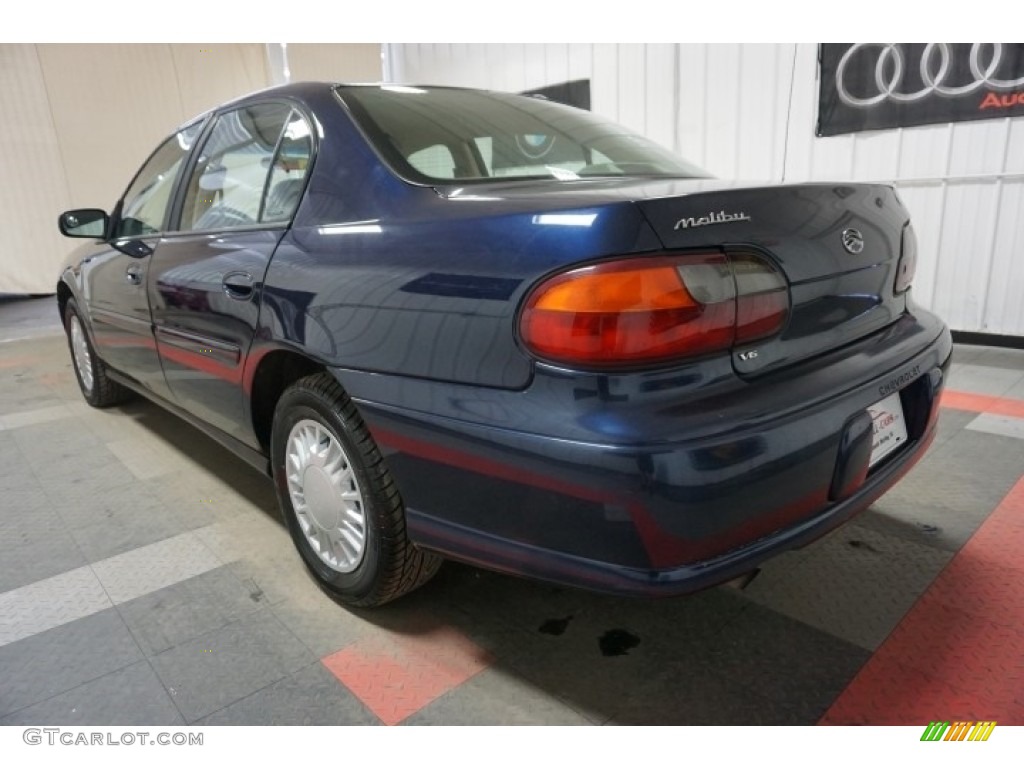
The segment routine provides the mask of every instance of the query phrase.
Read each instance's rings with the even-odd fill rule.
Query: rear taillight
[[[901,253],[897,268],[894,289],[895,293],[899,294],[908,290],[911,286],[916,271],[917,257],[917,240],[912,226],[908,224],[903,231],[901,246]]]
[[[742,344],[774,335],[782,329],[789,311],[790,299],[787,284],[781,273],[761,257],[751,254],[736,254],[730,256],[737,289],[737,323],[735,344]]]
[[[783,277],[769,262],[757,256],[716,254],[638,257],[578,268],[553,276],[536,287],[528,297],[519,323],[523,343],[538,357],[562,363],[590,366],[612,366],[658,362],[727,350],[734,345],[778,333],[789,310],[789,293]]]

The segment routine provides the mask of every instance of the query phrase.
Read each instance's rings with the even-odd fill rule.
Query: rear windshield
[[[378,151],[401,176],[422,183],[462,183],[487,180],[547,178],[564,181],[593,177],[638,177],[707,178],[709,174],[649,140],[592,113],[534,97],[449,88],[394,86],[339,86],[338,93]]]

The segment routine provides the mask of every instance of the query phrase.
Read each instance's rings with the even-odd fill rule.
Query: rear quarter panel
[[[518,307],[528,289],[545,274],[578,260],[658,249],[660,243],[635,205],[627,201],[581,201],[540,194],[509,199],[497,194],[442,197],[435,189],[403,182],[384,166],[332,96],[313,106],[324,132],[310,185],[291,230],[282,240],[267,273],[255,356],[278,345],[301,349],[330,366],[505,388],[522,388],[529,382],[533,364],[516,343],[515,321]],[[550,224],[536,214],[553,210],[595,214],[589,226]]]

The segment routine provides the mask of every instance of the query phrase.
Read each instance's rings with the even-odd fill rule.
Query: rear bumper
[[[541,368],[527,391],[508,392],[335,372],[355,400],[382,450],[406,502],[410,537],[421,546],[485,568],[613,593],[650,596],[688,593],[741,575],[774,555],[814,540],[870,505],[919,460],[934,437],[940,395],[952,347],[949,332],[935,316],[917,311],[880,333],[824,358],[749,383],[709,361],[658,375],[587,376]],[[866,408],[899,390],[908,426],[908,443],[868,472],[863,430]]]

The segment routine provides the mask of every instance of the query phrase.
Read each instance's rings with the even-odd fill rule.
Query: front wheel
[[[350,399],[334,378],[323,372],[299,380],[282,395],[276,407],[272,429],[271,455],[278,498],[292,537],[307,567],[324,587],[342,601],[355,606],[375,606],[391,601],[425,583],[436,573],[442,561],[437,555],[418,549],[407,538],[403,503],[374,441]]]
[[[69,299],[65,308],[64,322],[77,380],[84,398],[91,405],[98,408],[106,408],[123,402],[131,398],[131,391],[108,377],[106,366],[97,355],[87,332],[75,299]]]

